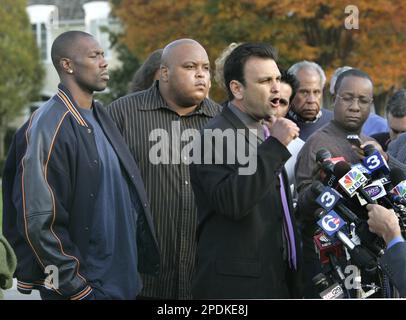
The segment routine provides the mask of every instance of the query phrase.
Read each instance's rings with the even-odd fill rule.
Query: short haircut
[[[149,55],[142,65],[138,69],[135,73],[131,83],[130,90],[131,92],[135,92],[145,90],[151,87],[154,81],[154,77],[156,73],[160,68],[161,60],[163,49],[157,49]]]
[[[394,117],[399,117],[397,118],[405,117],[406,115],[406,89],[401,89],[397,91],[393,94],[393,95],[389,100],[387,104],[386,111],[387,114],[391,114]]]
[[[367,79],[373,84],[372,80],[368,74],[358,69],[354,68],[348,70],[343,72],[339,75],[335,84],[334,89],[335,94],[337,94],[338,90],[340,87],[343,80],[344,79],[347,77],[351,77],[351,76],[360,78]]]
[[[275,48],[270,45],[266,44],[258,43],[245,43],[236,47],[229,55],[226,59],[224,66],[224,78],[229,99],[233,101],[234,97],[229,85],[232,80],[238,81],[245,86],[244,71],[245,65],[249,58],[256,57],[266,59],[271,59],[277,62],[277,52]]]
[[[290,97],[289,102],[291,102],[295,95],[300,85],[298,80],[295,75],[286,71],[287,70],[281,70],[281,82],[284,83],[288,84],[291,88],[292,89],[292,93]]]
[[[59,74],[61,68],[59,63],[61,58],[70,58],[73,56],[76,49],[76,44],[79,39],[85,37],[94,37],[90,34],[82,31],[68,31],[59,35],[54,41],[52,45],[51,52],[51,58],[54,66]]]
[[[314,62],[305,60],[301,61],[294,64],[288,69],[288,73],[290,73],[297,77],[298,72],[303,69],[309,69],[313,70],[318,73],[318,74],[320,78],[320,85],[322,89],[324,88],[326,81],[326,76],[321,66]]]
[[[353,68],[349,66],[342,66],[344,67],[340,67],[335,70],[334,73],[331,78],[330,83],[330,87],[329,92],[330,90],[331,95],[334,95],[335,94],[334,90],[335,84],[339,75],[344,72]]]

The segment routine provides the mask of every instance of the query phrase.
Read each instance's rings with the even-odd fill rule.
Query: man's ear
[[[71,74],[73,73],[73,69],[72,62],[69,58],[61,58],[59,62],[62,71],[63,71],[67,73]]]
[[[232,80],[229,84],[229,87],[232,93],[236,100],[242,100],[244,96],[244,87],[240,82],[236,80]]]
[[[160,81],[167,82],[169,82],[169,68],[167,66],[163,65],[161,65],[160,68]]]

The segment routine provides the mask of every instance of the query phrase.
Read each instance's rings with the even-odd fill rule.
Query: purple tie
[[[282,174],[279,174],[280,186],[280,193],[283,207],[284,215],[284,234],[288,244],[288,252],[289,262],[291,269],[297,269],[296,251],[295,242],[295,238],[288,204],[284,184],[283,178]],[[265,125],[263,125],[265,140],[270,136],[269,128]]]

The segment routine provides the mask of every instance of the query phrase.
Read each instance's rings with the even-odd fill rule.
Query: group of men
[[[358,134],[364,144],[370,139],[360,133],[373,103],[373,84],[368,75],[357,69],[345,70],[336,80],[333,112],[321,107],[325,75],[317,64],[305,61],[295,64],[286,72],[280,72],[274,48],[267,44],[249,43],[239,44],[225,59],[223,73],[228,99],[223,108],[208,97],[210,85],[210,63],[205,49],[196,41],[187,38],[174,41],[163,48],[158,78],[149,89],[127,95],[113,102],[105,109],[93,100],[93,92],[105,90],[109,77],[103,51],[91,34],[69,30],[53,42],[51,56],[60,78],[58,93],[36,111],[14,136],[3,174],[3,231],[16,253],[18,262],[15,274],[20,292],[38,289],[43,299],[127,299],[298,298],[306,297],[306,281],[314,276],[314,252],[307,244],[308,190],[317,170],[315,154],[320,147],[328,147],[333,156],[345,156],[347,160],[356,163],[362,150],[354,150],[345,139],[347,134]],[[396,245],[392,243],[385,262],[399,291],[405,295],[404,272],[399,270],[399,256],[405,256],[406,247],[394,223],[384,227],[380,220],[392,213],[381,206],[369,206],[371,228],[389,243],[396,237]],[[380,148],[390,165],[406,170],[404,164]],[[50,267],[56,267],[57,280],[49,274]],[[250,164],[255,164],[253,171],[242,173]],[[398,147],[401,154],[406,154],[405,148]]]

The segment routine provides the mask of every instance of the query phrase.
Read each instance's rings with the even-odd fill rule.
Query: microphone
[[[324,148],[323,148],[319,150],[318,150],[316,154],[316,162],[320,165],[326,160],[332,158],[330,151]]]
[[[406,206],[406,192],[405,188],[406,184],[406,173],[402,169],[394,167],[389,173],[389,182],[385,185],[385,189],[387,192],[387,199],[386,203],[391,202],[392,205],[390,207],[394,209],[393,204],[398,205],[402,205]]]
[[[336,282],[331,285],[330,284],[327,278],[324,274],[320,273],[313,277],[312,280],[314,284],[317,288],[320,293],[320,297],[323,299],[339,299],[344,297],[344,292],[341,286],[337,283]]]
[[[341,161],[345,161],[345,157],[337,157],[333,158],[331,153],[327,149],[323,148],[316,153],[316,161],[321,168],[320,174],[322,182],[332,187],[336,187],[338,180],[334,175],[333,170],[335,164]]]
[[[394,201],[406,206],[406,180],[404,180],[400,182],[390,191],[391,198]]]
[[[314,181],[312,184],[311,189],[316,196],[317,196],[316,201],[320,206],[328,212],[329,210],[335,209],[341,214],[349,221],[354,223],[358,226],[361,222],[361,219],[352,211],[341,202],[342,196],[335,190],[329,187],[325,187],[323,184],[318,181]]]
[[[359,245],[356,245],[345,233],[341,231],[342,227],[346,224],[340,216],[333,210],[327,213],[323,210],[319,215],[320,219],[317,223],[328,236],[338,238],[348,250],[349,253],[354,264],[363,269],[368,273],[374,274],[377,268],[377,264],[373,256],[364,248]]]
[[[314,243],[316,252],[319,258],[320,264],[325,265],[330,262],[330,256],[341,257],[343,256],[343,250],[342,243],[335,239],[331,239],[326,236],[323,232],[316,234],[313,238]]]
[[[387,184],[389,181],[386,176],[388,175],[390,171],[389,167],[387,163],[378,150],[373,146],[373,145],[369,144],[364,147],[364,153],[366,157],[363,159],[363,163],[366,168],[370,171],[375,178],[382,180],[382,184]]]
[[[405,180],[406,180],[406,173],[401,169],[396,167],[391,170],[389,175],[390,177],[390,179],[393,185],[396,185]]]
[[[338,162],[334,168],[336,175],[343,173],[340,171],[349,170],[344,175],[339,181],[339,183],[343,190],[351,197],[358,191],[361,196],[370,204],[377,204],[376,200],[372,200],[369,194],[363,189],[363,185],[369,180],[360,170],[355,167],[351,168],[350,164],[344,162]],[[339,166],[337,166],[341,163],[343,163]],[[336,170],[340,172],[336,173]]]

